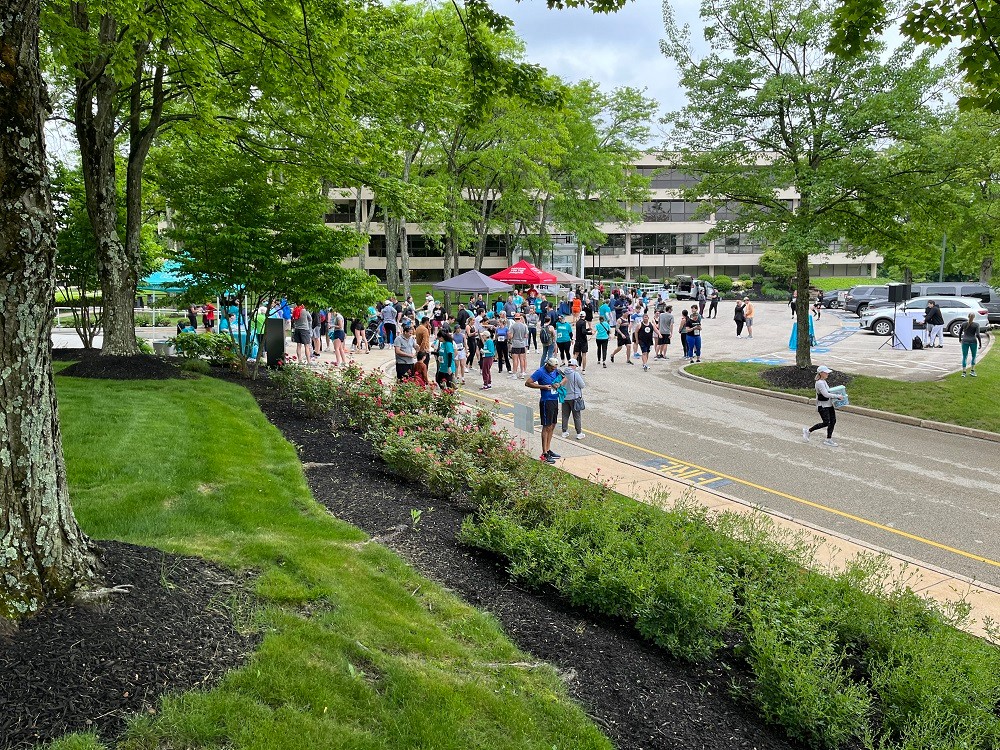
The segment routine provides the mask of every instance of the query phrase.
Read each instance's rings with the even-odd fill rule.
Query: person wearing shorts
[[[529,335],[529,328],[524,322],[522,313],[516,311],[513,322],[509,328],[510,350],[513,366],[512,378],[524,379],[527,375],[527,350]]]
[[[552,464],[561,456],[550,449],[552,438],[558,418],[559,405],[558,384],[562,380],[562,376],[558,369],[560,363],[557,358],[551,357],[525,381],[525,386],[540,391],[539,409],[541,424],[541,432],[542,452],[539,460]]]
[[[332,319],[332,330],[330,336],[332,341],[335,358],[335,365],[342,366],[347,364],[346,337],[346,322],[342,314],[335,310],[330,312],[328,317]]]
[[[643,314],[642,318],[635,331],[635,339],[641,354],[644,372],[649,370],[648,363],[649,353],[654,343],[655,331],[654,327],[650,321],[648,314]]]
[[[310,363],[311,339],[312,333],[312,317],[309,311],[302,306],[296,308],[297,316],[293,316],[293,322],[292,339],[296,346],[296,358],[300,364],[307,365]]]
[[[577,320],[575,326],[575,332],[573,352],[575,358],[583,372],[586,372],[587,354],[589,350],[589,336],[592,332],[585,317],[580,315]]]
[[[671,305],[666,305],[658,317],[658,334],[656,354],[656,359],[667,359],[667,351],[668,347],[671,342],[671,338],[674,320]]]
[[[395,338],[394,343],[396,371],[397,379],[401,381],[410,375],[412,372],[417,360],[416,339],[413,333],[412,327],[404,325],[402,336]]]
[[[631,355],[632,351],[631,337],[629,329],[629,322],[627,317],[622,315],[617,322],[616,335],[617,349],[610,355],[610,361],[614,363],[614,357],[620,352],[622,348],[626,348],[626,364],[633,364]]]

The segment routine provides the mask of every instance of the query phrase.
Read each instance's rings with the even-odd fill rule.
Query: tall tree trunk
[[[993,274],[994,262],[994,255],[990,254],[982,258],[980,269],[979,279],[981,283],[987,284],[991,283]]]
[[[399,274],[397,262],[397,256],[399,245],[399,222],[395,217],[385,212],[384,222],[385,232],[386,270],[386,286],[393,293],[397,293],[399,288]]]
[[[401,219],[399,225],[399,242],[403,293],[404,297],[408,297],[411,293],[411,281],[410,266],[409,262],[410,258],[408,250],[408,238],[405,219]]]
[[[913,276],[911,267],[907,266],[903,268],[903,284],[909,285],[913,284],[912,283]]]
[[[797,333],[796,338],[796,365],[801,368],[811,367],[811,355],[809,329],[810,312],[809,287],[810,276],[809,257],[808,253],[799,253],[796,258],[796,269],[797,273],[796,284],[797,297],[796,308]]]
[[[371,212],[369,211],[363,223],[361,218],[363,205],[362,196],[362,189],[360,186],[357,190],[355,200],[355,228],[358,233],[368,235],[368,231],[371,223]],[[359,253],[359,269],[366,270],[366,260],[369,249],[370,241],[366,241]]]
[[[134,302],[139,272],[118,232],[118,220],[115,142],[119,87],[110,73],[108,56],[99,56],[88,66],[77,71],[74,121],[80,149],[88,213],[95,233],[102,284],[103,325],[104,331],[102,354],[127,355],[138,353],[134,327]],[[98,39],[104,45],[112,45],[116,40],[117,24],[111,14],[100,17]],[[73,4],[73,23],[84,32],[89,32],[90,21],[83,4]]]
[[[67,594],[95,577],[96,561],[70,507],[51,363],[51,330],[55,284],[55,237],[43,144],[44,92],[38,53],[40,0],[15,0],[0,6],[0,245],[0,371],[0,627],[36,611],[51,600]]]

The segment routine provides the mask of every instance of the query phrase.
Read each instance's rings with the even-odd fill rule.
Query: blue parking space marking
[[[859,328],[843,328],[825,335],[816,341],[821,346],[832,346],[852,336],[860,330]]]
[[[810,351],[815,354],[822,354],[829,353],[830,349],[827,347],[813,346]]]
[[[786,360],[781,358],[765,357],[756,357],[740,360],[743,363],[749,363],[771,365],[778,365],[783,364]]]
[[[658,472],[674,478],[686,480],[700,487],[717,488],[732,484],[731,480],[713,473],[682,462],[662,459],[655,459],[644,462],[644,465],[654,469]]]

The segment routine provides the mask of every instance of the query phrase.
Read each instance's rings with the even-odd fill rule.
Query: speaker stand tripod
[[[878,347],[878,351],[888,345],[892,348],[895,348],[895,344],[898,343],[901,349],[906,349],[906,345],[904,343],[898,336],[896,330],[896,323],[898,303],[894,302],[893,309],[893,327],[891,335],[883,344]]]

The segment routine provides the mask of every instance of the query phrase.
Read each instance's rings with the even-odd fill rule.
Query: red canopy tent
[[[523,260],[506,269],[490,276],[494,279],[512,284],[548,284],[557,283],[557,277],[553,274],[542,270],[524,260]]]

